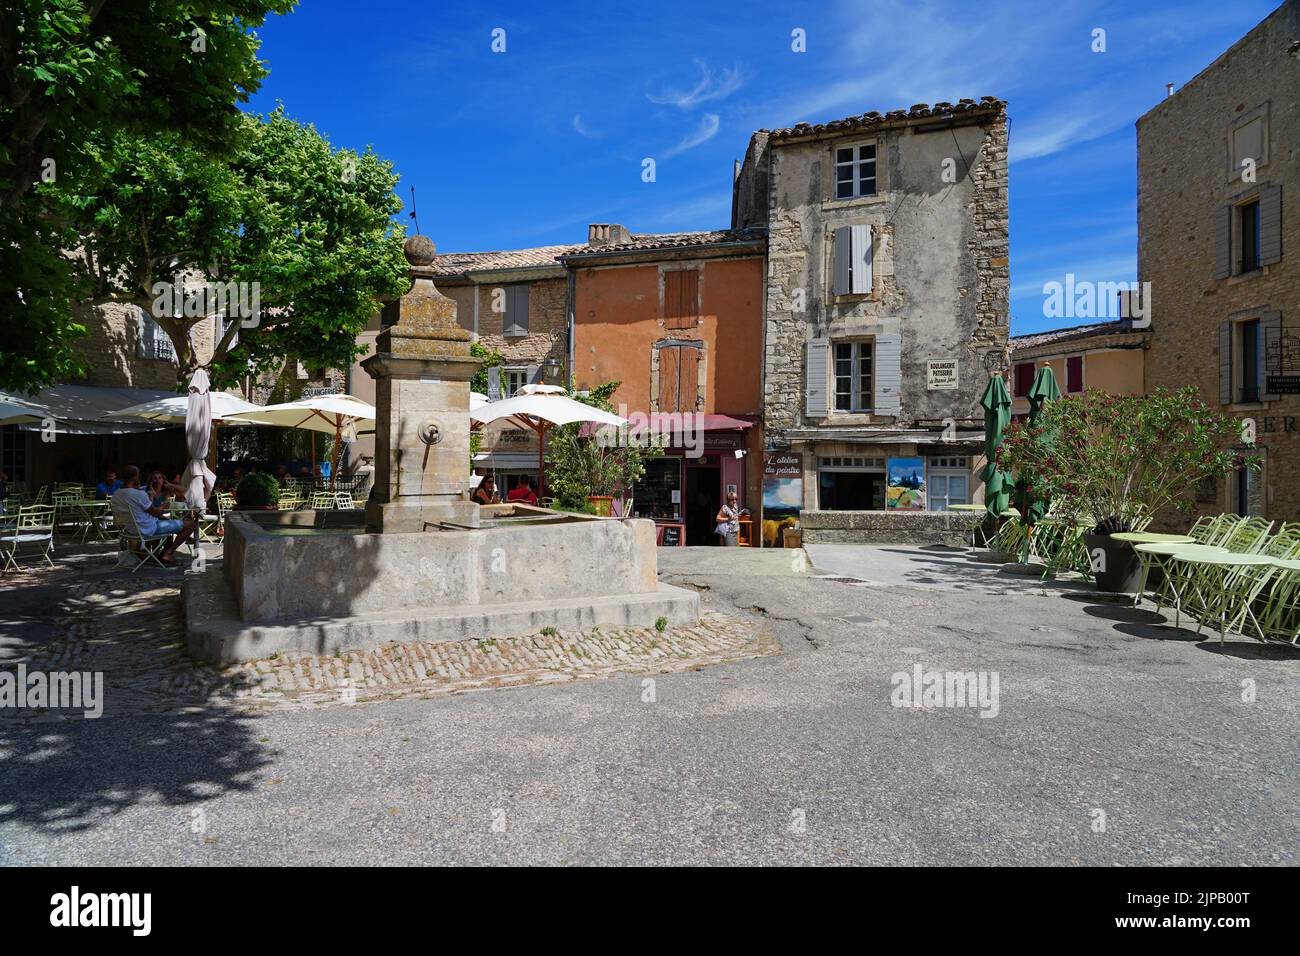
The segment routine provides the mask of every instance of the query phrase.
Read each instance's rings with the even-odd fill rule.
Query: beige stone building
[[[1130,320],[1118,320],[1011,337],[1012,363],[1009,386],[1013,397],[1012,416],[1028,415],[1030,408],[1026,395],[1039,368],[1050,367],[1063,395],[1080,394],[1091,388],[1117,395],[1140,395],[1146,393],[1145,358],[1151,335],[1147,329],[1135,328]]]
[[[1138,171],[1139,280],[1151,283],[1151,341],[1146,361],[1147,387],[1196,385],[1205,401],[1254,425],[1264,465],[1261,473],[1242,472],[1201,490],[1200,508],[1258,514],[1280,521],[1300,519],[1300,214],[1300,1],[1288,0],[1242,39],[1137,121]]]

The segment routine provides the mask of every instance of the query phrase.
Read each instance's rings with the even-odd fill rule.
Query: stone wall
[[[800,515],[804,544],[861,543],[926,544],[943,544],[951,546],[968,546],[970,542],[970,527],[974,519],[970,515],[948,512],[825,511],[805,511]]]
[[[140,309],[133,305],[111,303],[100,306],[81,306],[74,310],[77,320],[85,325],[88,334],[74,342],[74,351],[87,364],[87,376],[76,383],[85,385],[120,388],[176,389],[179,364],[174,360],[141,356]],[[191,330],[191,340],[201,363],[210,357],[214,346],[212,322],[201,322]]]
[[[493,312],[493,290],[510,283],[487,283],[479,286],[477,292],[479,300],[478,327],[479,340],[486,348],[501,351],[508,365],[541,365],[550,357],[566,365],[565,332],[568,323],[565,308],[567,283],[564,277],[537,280],[529,283],[529,319],[528,336],[506,336],[502,335],[504,312]]]
[[[794,142],[771,141],[770,212],[764,386],[765,411],[769,440],[779,445],[792,428],[854,426],[897,428],[938,425],[948,418],[964,421],[981,419],[978,402],[991,369],[1005,368],[1008,336],[1009,246],[1006,115],[999,110],[995,118],[919,130],[916,122],[890,123],[872,130]],[[891,416],[835,414],[811,422],[805,416],[804,348],[809,339],[880,335],[902,336],[901,415]],[[833,294],[832,237],[837,226],[868,223],[873,231],[873,290],[869,296]],[[835,146],[876,141],[878,192],[874,197],[832,200]],[[929,390],[926,381],[926,360],[955,360],[959,362],[959,389]],[[745,169],[739,182],[761,184],[756,170]]]
[[[1220,405],[1219,327],[1225,320],[1276,311],[1290,334],[1300,336],[1300,99],[1297,95],[1297,60],[1288,47],[1300,38],[1300,3],[1291,0],[1174,94],[1140,118],[1137,124],[1138,178],[1139,279],[1151,283],[1152,339],[1145,361],[1148,387],[1195,385],[1207,404],[1237,417],[1254,419],[1266,459],[1258,505],[1266,517],[1281,521],[1300,519],[1300,396],[1284,396],[1272,402]],[[1215,211],[1267,184],[1282,185],[1282,260],[1244,275],[1215,279]],[[1239,171],[1229,170],[1229,132],[1236,119],[1262,106],[1268,107],[1268,162],[1257,165],[1256,183],[1243,182]],[[1221,480],[1197,504],[1204,511],[1235,510],[1232,480]]]

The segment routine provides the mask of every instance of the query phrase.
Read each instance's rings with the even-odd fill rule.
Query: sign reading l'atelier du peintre
[[[958,389],[958,360],[930,360],[926,362],[927,372],[927,388],[931,390],[944,389]]]

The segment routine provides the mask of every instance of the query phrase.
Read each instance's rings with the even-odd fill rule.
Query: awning
[[[706,414],[702,416],[704,420],[703,431],[742,431],[753,427],[756,423],[757,416],[747,416],[743,417],[720,414]]]
[[[686,432],[722,432],[726,431],[737,432],[748,430],[757,424],[758,415],[701,414],[677,412],[654,412],[647,414],[633,412],[628,417],[629,431],[636,432],[646,428],[651,434],[660,435],[679,436]],[[580,432],[585,438],[607,426],[587,422]]]
[[[176,392],[152,389],[117,388],[62,384],[43,389],[34,397],[0,395],[0,399],[34,404],[48,411],[56,423],[55,433],[71,435],[105,435],[143,433],[177,426],[130,417],[114,418],[112,412],[138,404],[176,396]],[[30,431],[41,431],[42,425],[38,422],[15,426]]]

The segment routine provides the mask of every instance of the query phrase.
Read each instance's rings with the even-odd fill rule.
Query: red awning
[[[703,431],[742,431],[753,427],[756,423],[753,417],[738,417],[721,414],[704,414],[703,419]]]
[[[734,416],[722,414],[664,413],[655,412],[648,415],[634,413],[628,417],[631,430],[647,428],[654,434],[678,435],[684,430],[710,432],[748,430],[756,425],[758,416]],[[584,423],[580,431],[582,437],[587,437],[606,427],[593,423]]]

